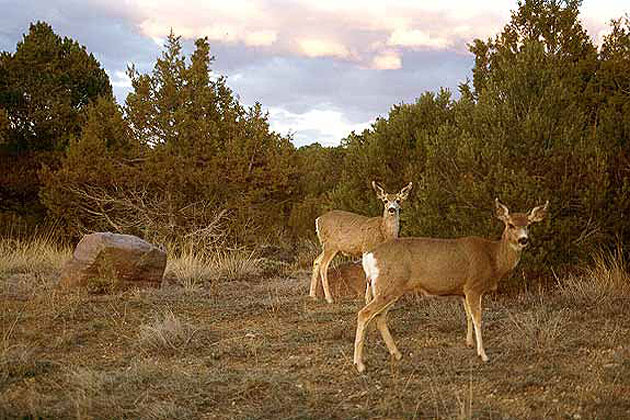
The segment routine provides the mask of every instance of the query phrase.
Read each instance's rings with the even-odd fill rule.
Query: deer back
[[[325,246],[334,248],[344,253],[351,255],[360,255],[364,252],[372,249],[377,245],[391,238],[384,236],[382,228],[382,217],[368,217],[349,212],[334,210],[324,214],[317,219],[317,232],[321,243]]]

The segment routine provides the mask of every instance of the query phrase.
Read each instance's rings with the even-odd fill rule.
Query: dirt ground
[[[371,326],[366,343],[366,374],[357,374],[352,362],[356,315],[362,301],[347,297],[331,305],[308,298],[309,272],[298,271],[286,276],[259,277],[248,280],[215,282],[211,287],[189,288],[170,286],[159,290],[129,291],[112,295],[91,295],[84,292],[63,293],[51,286],[54,281],[23,273],[1,276],[0,418],[306,419],[630,419],[630,300],[626,297],[610,296],[581,298],[571,291],[522,292],[508,297],[500,294],[484,298],[484,343],[491,362],[484,364],[465,343],[465,315],[458,299],[409,297],[400,301],[390,312],[389,324],[403,357],[400,362],[392,361],[376,329]],[[29,282],[49,285],[45,287],[30,287]]]

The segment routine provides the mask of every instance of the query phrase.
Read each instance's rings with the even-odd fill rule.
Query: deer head
[[[374,181],[372,181],[372,186],[376,193],[378,199],[383,200],[385,211],[390,215],[398,215],[400,208],[401,203],[407,199],[412,188],[413,183],[411,182],[406,186],[397,194],[392,194],[386,193],[380,185]]]
[[[503,236],[512,247],[516,250],[521,250],[528,246],[529,242],[529,235],[528,228],[530,224],[541,221],[546,217],[549,200],[542,206],[538,206],[534,208],[528,213],[518,213],[510,214],[509,209],[495,198],[495,213],[496,217],[504,222],[505,228]]]

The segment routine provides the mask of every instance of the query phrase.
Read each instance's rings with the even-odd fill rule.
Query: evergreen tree
[[[118,105],[106,98],[101,98],[88,106],[86,113],[86,121],[79,136],[72,139],[58,171],[46,168],[42,172],[43,187],[41,196],[49,212],[67,228],[70,235],[97,230],[115,230],[130,233],[138,233],[129,230],[138,223],[123,221],[125,219],[134,219],[140,221],[138,217],[129,217],[123,211],[128,210],[122,201],[125,195],[122,191],[131,191],[138,176],[137,162],[143,151],[129,141],[129,131]]]
[[[107,75],[93,56],[81,45],[69,38],[62,38],[55,34],[50,26],[42,21],[31,25],[29,31],[17,45],[15,53],[3,52],[0,57],[0,130],[4,124],[3,140],[0,144],[0,210],[43,215],[43,209],[38,198],[40,183],[36,174],[42,165],[57,166],[71,137],[80,135],[84,108],[100,96],[112,99],[112,90]]]

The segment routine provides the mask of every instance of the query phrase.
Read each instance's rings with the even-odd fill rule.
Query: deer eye
[[[514,229],[515,227],[515,225],[511,223],[509,223],[508,226],[510,229]]]
[[[396,199],[395,202],[398,204],[400,204],[401,200],[400,202],[400,199]]]

